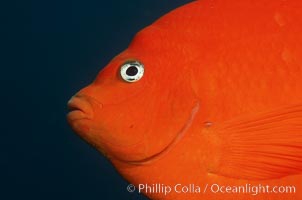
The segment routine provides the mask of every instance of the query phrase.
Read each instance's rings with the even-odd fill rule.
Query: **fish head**
[[[187,65],[184,56],[177,50],[171,47],[172,46],[161,33],[154,29],[148,30],[145,29],[136,35],[129,48],[124,51],[113,59],[105,68],[100,71],[94,82],[78,92],[75,96],[72,97],[68,104],[71,111],[68,115],[68,120],[72,128],[83,138],[109,158],[129,162],[141,162],[152,159],[165,151],[174,143],[179,139],[192,119],[192,111],[196,105],[196,99],[189,82],[189,73],[186,69]]]

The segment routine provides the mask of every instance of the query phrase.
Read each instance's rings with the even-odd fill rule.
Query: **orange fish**
[[[116,57],[100,72],[95,81],[72,97],[68,104],[71,111],[68,115],[68,122],[78,134],[110,159],[121,175],[131,183],[130,190],[135,189],[153,199],[175,200],[210,199],[300,200],[302,197],[302,0],[263,0],[259,1],[247,0],[202,0],[192,2],[169,13],[141,31],[136,35],[128,48]]]

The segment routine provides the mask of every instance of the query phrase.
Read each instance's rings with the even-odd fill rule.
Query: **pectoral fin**
[[[259,113],[234,119],[212,128],[207,134],[210,144],[209,161],[208,165],[209,172],[229,177],[254,180],[280,178],[285,176],[302,173],[302,104],[289,107],[277,109],[269,112]]]

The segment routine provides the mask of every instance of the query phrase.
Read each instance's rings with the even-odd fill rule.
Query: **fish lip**
[[[75,95],[69,100],[67,104],[69,111],[69,112],[67,115],[67,121],[71,123],[78,120],[86,119],[91,120],[93,117],[93,111],[92,106],[86,97],[81,95]]]
[[[67,115],[67,119],[69,122],[73,122],[79,120],[86,119],[90,120],[91,118],[86,115],[86,113],[81,110],[77,110],[75,109],[76,110],[71,110]]]

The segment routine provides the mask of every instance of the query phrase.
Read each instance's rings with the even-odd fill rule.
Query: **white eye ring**
[[[138,61],[128,61],[121,66],[120,70],[120,74],[124,81],[125,80],[127,82],[135,82],[142,78],[144,73],[144,65]]]

